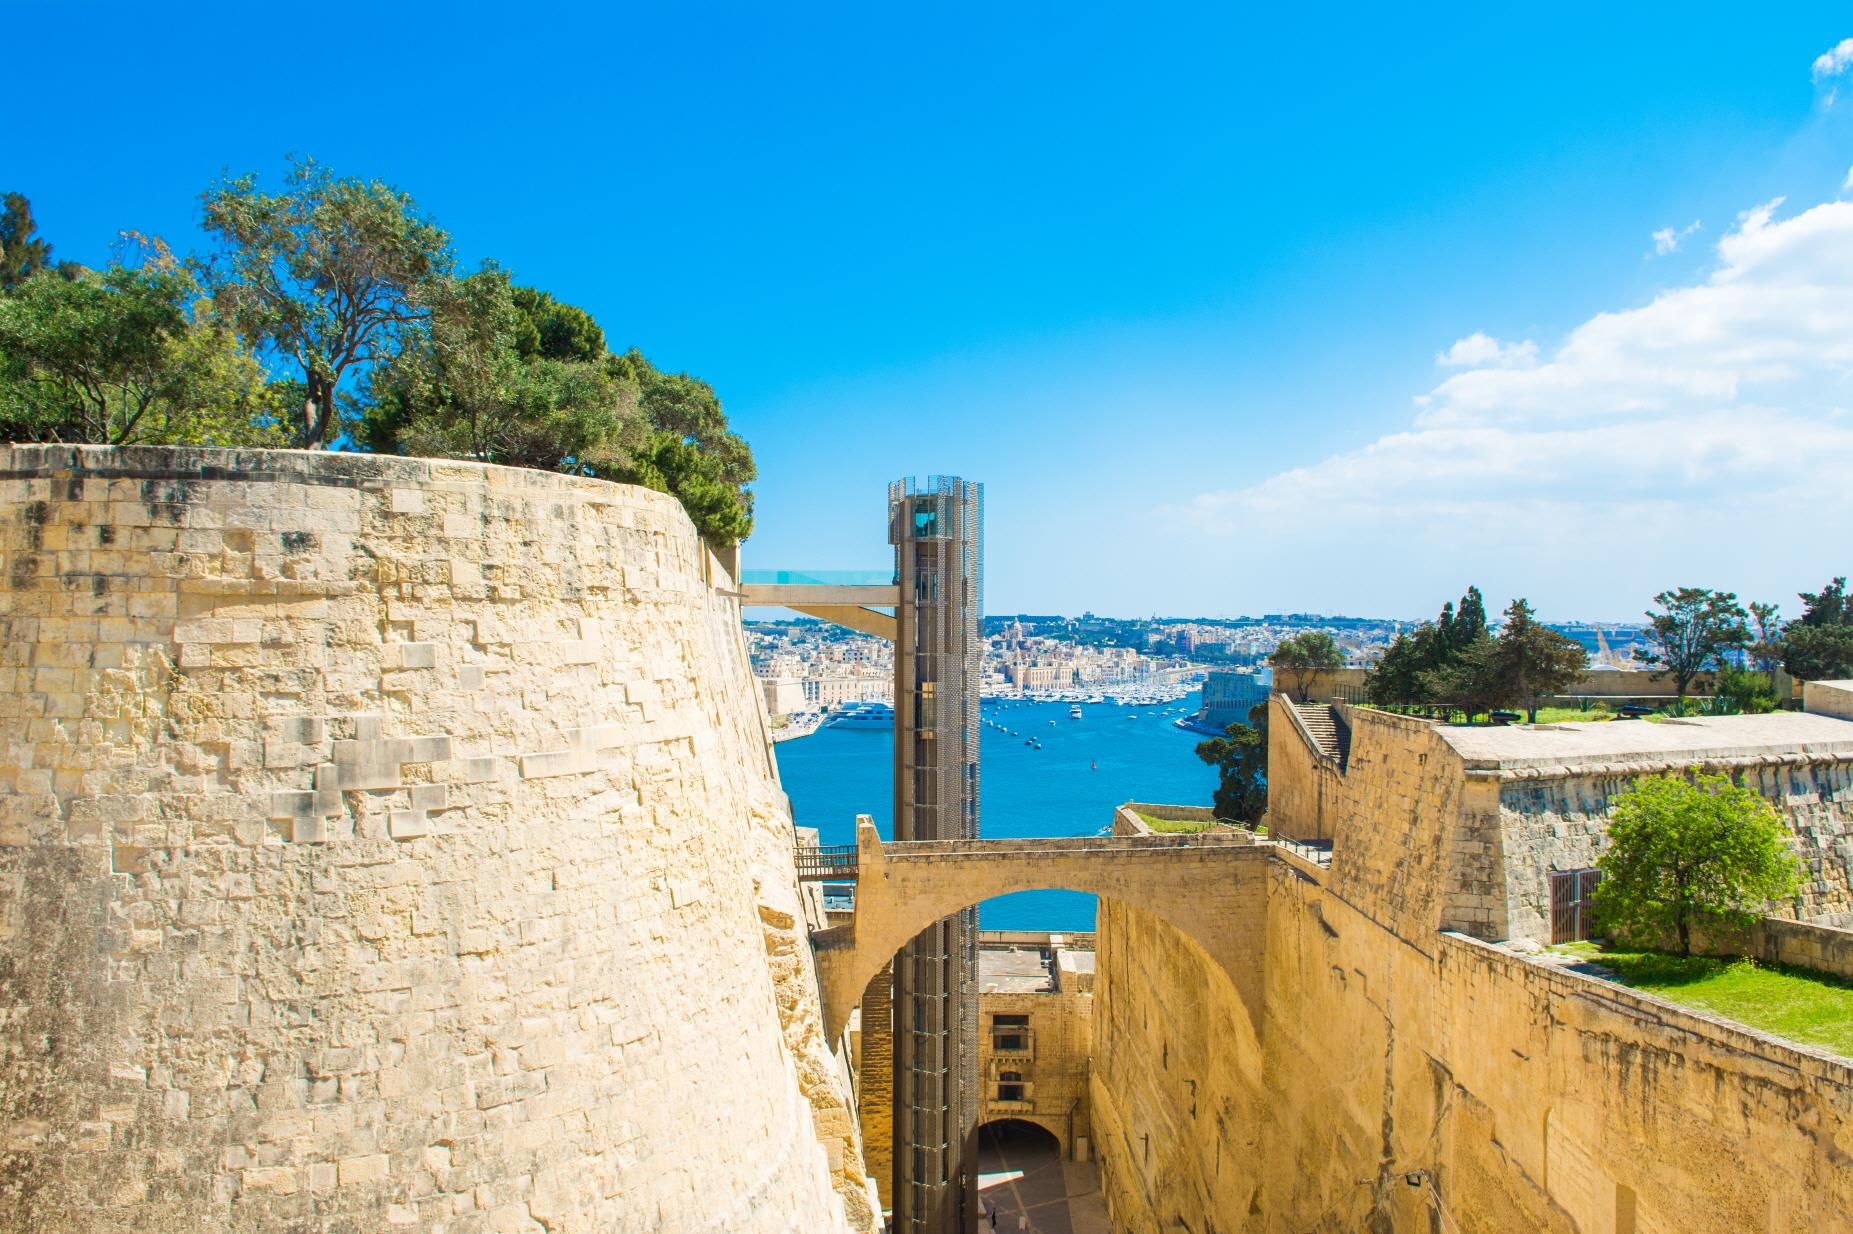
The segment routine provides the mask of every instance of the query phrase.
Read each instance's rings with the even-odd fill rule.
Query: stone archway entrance
[[[1108,1228],[1094,1164],[1063,1161],[1060,1142],[1051,1131],[1033,1122],[1012,1118],[985,1123],[978,1130],[979,1234],[992,1234],[994,1213],[997,1234],[1017,1234],[1025,1229],[1036,1234],[1106,1234]]]

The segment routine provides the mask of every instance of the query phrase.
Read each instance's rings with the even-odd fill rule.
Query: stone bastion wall
[[[824,1042],[791,861],[791,834],[732,601],[704,582],[705,550],[673,498],[600,481],[461,463],[291,452],[0,446],[0,1228],[12,1231],[820,1231],[870,1227],[854,1130]]]

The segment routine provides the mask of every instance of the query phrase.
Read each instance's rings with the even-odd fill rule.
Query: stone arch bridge
[[[1258,1030],[1261,1017],[1261,962],[1266,941],[1266,869],[1275,847],[1243,833],[1216,833],[946,841],[883,842],[867,815],[859,819],[854,856],[841,849],[804,868],[805,877],[856,881],[854,921],[812,934],[829,1033],[840,1033],[871,980],[902,946],[934,922],[986,899],[1025,890],[1066,889],[1112,898],[1161,918],[1197,943],[1228,974]]]

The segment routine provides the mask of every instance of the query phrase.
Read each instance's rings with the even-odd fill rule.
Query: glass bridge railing
[[[856,586],[892,586],[897,582],[892,567],[881,570],[783,570],[747,569],[741,572],[740,583],[744,585]]]

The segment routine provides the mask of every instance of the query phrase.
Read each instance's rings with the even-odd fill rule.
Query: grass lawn
[[[1155,833],[1195,833],[1205,831],[1218,825],[1214,821],[1165,819],[1140,811],[1135,811],[1139,816]]]
[[[1537,719],[1538,723],[1551,723],[1585,721],[1606,721],[1615,719],[1615,714],[1611,711],[1588,710],[1566,707],[1545,707],[1539,709]]]
[[[1140,811],[1134,811],[1154,832],[1171,834],[1198,833],[1221,827],[1235,827],[1236,825],[1203,820],[1183,820],[1162,818]],[[1264,837],[1268,834],[1266,826],[1262,825],[1253,829],[1257,836]]]
[[[1589,943],[1568,944],[1556,949],[1582,956],[1612,972],[1619,983],[1792,1040],[1853,1058],[1853,981],[1808,970],[1750,960],[1695,956],[1687,958],[1665,953],[1605,949]]]

